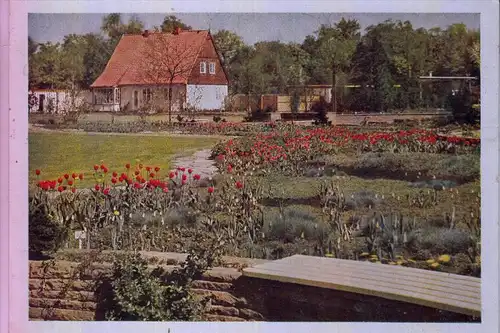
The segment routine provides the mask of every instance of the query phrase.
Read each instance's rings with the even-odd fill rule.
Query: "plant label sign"
[[[86,239],[86,235],[85,231],[81,230],[77,230],[79,231],[75,231],[75,239],[78,240],[78,246],[80,250],[83,248],[82,240]]]
[[[77,230],[79,231],[75,231],[75,239],[80,240],[82,240],[86,238],[86,234],[85,231],[81,230]]]

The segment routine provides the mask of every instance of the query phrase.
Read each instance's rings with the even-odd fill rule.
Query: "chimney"
[[[174,35],[179,35],[180,31],[181,33],[181,28],[179,27],[175,27],[174,31]]]
[[[149,36],[149,30],[145,30],[142,35],[145,39],[146,38]]]

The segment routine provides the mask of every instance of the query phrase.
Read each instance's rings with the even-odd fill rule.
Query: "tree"
[[[228,70],[230,70],[230,66],[234,58],[240,49],[245,45],[241,37],[235,33],[227,30],[219,30],[214,36],[214,41],[223,63],[224,67]]]
[[[82,81],[82,87],[88,88],[98,77],[103,71],[113,52],[111,45],[102,37],[96,34],[86,34],[84,36],[86,48],[83,58],[84,73]]]
[[[30,82],[32,85],[40,88],[45,87],[52,89],[61,87],[61,48],[59,43],[54,44],[50,42],[39,44],[39,48],[37,52],[31,55],[31,59],[30,63],[31,75]]]
[[[193,44],[186,40],[173,38],[171,34],[152,34],[147,37],[143,50],[144,60],[139,71],[143,77],[144,82],[150,83],[157,88],[167,85],[168,93],[168,112],[169,124],[171,121],[173,89],[173,84],[176,79],[186,80],[192,69],[192,65],[198,56]],[[155,89],[157,94],[162,90]]]
[[[381,40],[382,38],[381,32],[374,29],[368,33],[358,45],[353,60],[353,67],[352,76],[363,88],[357,93],[362,95],[357,97],[364,100],[364,107],[373,107],[375,111],[386,112],[389,108],[394,97],[394,81],[392,75],[394,68],[391,62],[391,55],[388,49]]]
[[[334,25],[321,25],[315,36],[307,36],[302,48],[309,51],[311,55],[312,62],[309,67],[311,77],[322,77],[325,81],[316,83],[325,83],[326,79],[332,83],[332,111],[336,113],[337,107],[337,99],[336,95],[337,89],[338,74],[348,72],[350,67],[350,62],[360,36],[360,24],[355,20],[346,20],[343,18]],[[327,79],[328,75],[331,79]]]
[[[176,16],[172,15],[168,15],[167,17],[166,15],[161,25],[161,31],[163,32],[172,33],[175,29],[176,28],[180,28],[183,30],[190,30],[193,28],[190,26],[185,24],[176,17]]]
[[[121,15],[117,13],[112,13],[105,16],[102,21],[101,30],[108,36],[110,44],[112,49],[114,49],[123,34],[136,34],[141,33],[144,29],[144,24],[139,20],[137,16],[133,15],[125,25],[121,19]]]

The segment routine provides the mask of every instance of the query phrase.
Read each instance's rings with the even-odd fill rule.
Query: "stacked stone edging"
[[[86,269],[81,278],[75,274],[79,264],[75,262],[59,260],[50,265],[40,261],[31,261],[29,272],[29,320],[52,320],[91,321],[96,320],[97,301],[94,291],[94,282],[99,275],[110,273],[111,263],[93,263],[91,269]],[[265,320],[261,314],[251,309],[245,298],[235,294],[234,282],[241,277],[241,273],[237,268],[223,267],[215,267],[204,274],[202,279],[193,282],[194,293],[198,295],[209,296],[210,300],[203,319],[207,321],[242,321]],[[177,263],[186,256],[179,254],[164,254],[164,258],[169,257],[168,263]],[[171,271],[179,266],[169,264],[161,266],[167,271]]]

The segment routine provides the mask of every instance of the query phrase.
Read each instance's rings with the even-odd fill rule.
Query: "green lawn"
[[[40,168],[41,172],[40,178],[54,180],[66,173],[84,173],[86,179],[79,185],[88,187],[94,184],[92,177],[93,165],[104,163],[111,171],[124,172],[126,163],[136,164],[138,160],[145,165],[159,166],[163,170],[169,170],[173,156],[186,155],[201,149],[210,148],[219,141],[221,137],[159,136],[131,135],[99,135],[60,133],[29,133],[29,179],[31,183],[37,179],[35,170]]]

